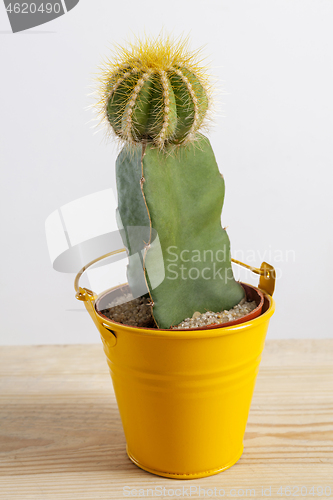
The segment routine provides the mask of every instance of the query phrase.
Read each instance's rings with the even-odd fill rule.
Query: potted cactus
[[[80,272],[76,280],[77,299],[83,300],[101,334],[123,423],[131,460],[145,470],[166,476],[186,479],[214,474],[229,467],[238,460],[243,448],[242,441],[268,323],[274,309],[274,302],[264,285],[261,290],[237,282],[232,273],[229,238],[221,225],[221,214],[224,197],[224,180],[219,171],[210,142],[200,131],[211,105],[211,90],[204,71],[196,62],[197,54],[187,51],[187,40],[175,42],[167,37],[143,41],[121,50],[117,58],[104,69],[101,80],[99,110],[112,131],[124,144],[116,163],[118,202],[117,217],[124,245],[129,257],[127,273],[128,285],[110,290],[97,297],[89,290],[79,287]],[[105,316],[106,304],[130,291],[133,297],[146,297],[153,321],[150,325],[135,326]],[[181,323],[187,318],[196,318],[208,311],[218,313],[244,303],[246,298],[255,302],[254,310],[242,319],[237,318],[223,324]],[[261,268],[261,285],[272,280],[272,273]]]

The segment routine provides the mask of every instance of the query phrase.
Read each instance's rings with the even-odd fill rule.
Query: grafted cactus
[[[129,50],[122,49],[120,56],[111,65],[107,64],[102,76],[102,94],[100,104],[102,116],[107,118],[114,131],[120,138],[129,143],[151,142],[161,149],[168,143],[178,144],[192,140],[196,132],[202,124],[208,109],[210,88],[206,77],[201,68],[194,62],[195,54],[190,54],[186,49],[187,41],[173,43],[170,38],[140,42]]]
[[[120,56],[103,71],[100,106],[101,113],[125,145],[116,162],[118,198],[118,219],[124,243],[130,258],[127,275],[129,284],[134,295],[149,293],[152,300],[152,313],[158,327],[167,328],[178,323],[195,312],[218,311],[231,308],[244,298],[244,290],[234,279],[231,267],[229,238],[221,225],[221,214],[224,197],[224,180],[219,171],[209,140],[198,131],[210,106],[210,88],[204,71],[195,62],[197,54],[187,52],[187,41],[175,43],[168,38],[142,42],[121,51]]]
[[[112,77],[109,83],[109,96],[107,106],[107,117],[114,130],[122,138],[131,142],[151,141],[159,147],[163,147],[166,142],[177,143],[183,142],[187,137],[191,137],[197,130],[202,122],[208,107],[208,101],[204,90],[197,77],[185,67],[174,65],[168,71],[143,68],[139,61],[135,61],[132,67],[126,66]]]

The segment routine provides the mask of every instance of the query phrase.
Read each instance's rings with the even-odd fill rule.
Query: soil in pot
[[[107,295],[95,305],[100,314],[113,321],[131,326],[149,328],[157,328],[151,313],[150,298],[145,296],[134,299],[130,292],[129,287],[125,286],[120,288],[114,297]],[[247,316],[246,321],[254,318],[260,315],[263,303],[263,296],[253,294],[254,289],[243,284],[247,297],[238,304],[228,311],[214,312],[208,311],[204,313],[195,312],[191,318],[187,318],[178,325],[174,325],[173,329],[199,329],[217,326],[229,326],[243,322],[243,318]],[[113,299],[108,303],[104,300],[108,297]]]
[[[109,303],[105,309],[98,311],[112,321],[113,321],[131,326],[151,328],[155,328],[156,326],[151,313],[150,301],[149,297],[143,296],[134,299],[131,293],[129,292],[116,297]]]

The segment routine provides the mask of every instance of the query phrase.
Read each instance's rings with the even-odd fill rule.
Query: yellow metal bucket
[[[263,313],[255,319],[235,326],[193,331],[152,329],[132,327],[113,322],[98,313],[95,307],[96,297],[90,290],[78,287],[79,278],[88,265],[77,276],[75,284],[78,299],[83,300],[87,309],[100,332],[111,375],[127,443],[127,452],[130,459],[142,469],[158,475],[181,479],[193,479],[216,474],[234,465],[243,453],[243,439],[268,325],[275,308],[271,295],[274,288],[274,268],[264,263],[259,271],[265,301]]]

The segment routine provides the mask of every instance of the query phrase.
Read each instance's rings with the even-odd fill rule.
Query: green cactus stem
[[[195,311],[203,312],[207,310],[218,311],[231,308],[244,298],[244,290],[234,279],[231,267],[230,254],[230,243],[226,232],[221,225],[221,213],[224,197],[224,181],[219,171],[209,140],[204,135],[199,135],[196,148],[191,145],[177,149],[177,154],[168,154],[171,146],[167,146],[163,154],[149,144],[144,147],[138,146],[134,153],[125,147],[117,159],[117,184],[119,204],[119,212],[123,226],[127,228],[127,238],[123,240],[131,256],[144,254],[143,265],[136,259],[130,260],[128,271],[128,279],[131,290],[149,292],[153,304],[152,310],[155,321],[160,328],[168,328],[179,323],[184,319],[192,316]],[[137,238],[128,236],[128,230],[134,226],[143,229],[137,233]],[[153,239],[150,234],[152,227],[159,237]],[[163,267],[165,276],[161,284],[161,271]]]

